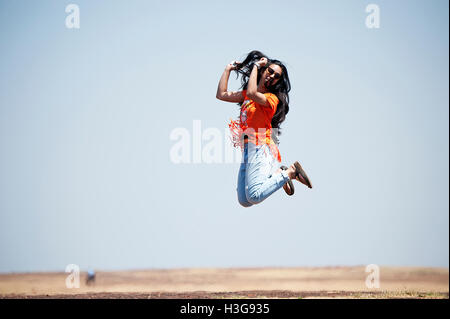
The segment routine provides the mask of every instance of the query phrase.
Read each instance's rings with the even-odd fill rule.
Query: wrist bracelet
[[[258,62],[255,62],[254,65],[257,66],[257,67],[259,70],[261,66],[260,66]]]

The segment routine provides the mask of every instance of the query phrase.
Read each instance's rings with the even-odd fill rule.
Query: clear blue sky
[[[448,267],[449,259],[449,33],[448,1],[226,1],[26,1],[0,0],[0,272],[63,271],[68,264],[105,270],[149,268],[360,265],[423,266]],[[192,121],[201,119],[202,127],[224,130],[230,117],[237,117],[237,106],[215,99],[217,84],[226,63],[243,56],[255,48],[286,63],[292,84],[290,111],[283,125],[280,148],[284,164],[300,161],[315,185],[311,191],[296,184],[296,195],[289,197],[281,190],[257,206],[245,210],[237,203],[236,186],[239,164],[173,164],[168,153],[175,142],[168,139],[173,128],[184,127],[192,132]],[[65,6],[72,2],[80,7],[80,29],[67,29]],[[380,29],[367,29],[365,7],[372,2],[380,7]],[[239,83],[232,78],[230,88],[237,88]]]

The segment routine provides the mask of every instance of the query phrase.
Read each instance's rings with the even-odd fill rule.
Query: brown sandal
[[[293,195],[295,191],[294,186],[291,180],[289,179],[283,186],[283,188],[285,191],[287,195],[291,196]],[[285,166],[281,166],[279,167],[283,170],[287,170],[289,168]]]
[[[300,182],[306,185],[307,187],[312,188],[311,182],[301,166],[297,160],[294,164],[294,166],[296,170],[295,175],[296,173],[296,179]]]

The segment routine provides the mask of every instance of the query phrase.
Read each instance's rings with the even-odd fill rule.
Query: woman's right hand
[[[226,68],[227,71],[231,71],[236,69],[237,67],[236,63],[237,64],[241,62],[235,61],[233,61],[227,65]]]

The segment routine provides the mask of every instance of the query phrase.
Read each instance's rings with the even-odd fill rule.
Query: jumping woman
[[[280,132],[280,124],[284,121],[289,109],[289,99],[290,83],[286,67],[280,61],[271,59],[258,51],[251,51],[243,62],[234,61],[226,66],[219,83],[216,96],[219,100],[236,103],[240,106],[240,115],[238,121],[231,120],[229,125],[234,146],[242,148],[242,159],[238,175],[237,192],[239,203],[246,208],[261,202],[282,187],[288,195],[294,195],[294,187],[291,180],[296,180],[312,189],[310,181],[300,164],[296,162],[289,167],[277,165],[279,169],[272,173],[276,161],[281,162],[281,157],[278,147],[278,136]],[[228,79],[232,70],[241,75],[241,90],[236,92],[228,92]]]

